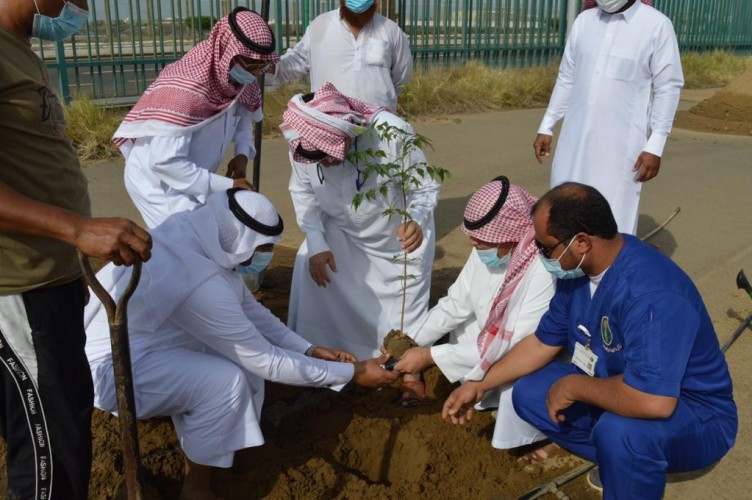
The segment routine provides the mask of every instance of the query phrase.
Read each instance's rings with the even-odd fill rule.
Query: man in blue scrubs
[[[598,464],[606,499],[629,498],[660,499],[664,491],[667,472],[682,472],[700,469],[718,461],[734,444],[738,423],[730,376],[709,316],[700,295],[690,278],[668,257],[630,235],[619,233],[607,201],[594,187],[567,182],[547,192],[532,209],[538,247],[545,266],[559,278],[555,295],[535,334],[523,340],[489,370],[483,381],[469,382],[453,392],[444,404],[443,416],[461,424],[472,417],[472,406],[486,391],[522,376],[514,386],[513,401],[518,414],[561,446]],[[565,346],[572,362],[552,361]]]

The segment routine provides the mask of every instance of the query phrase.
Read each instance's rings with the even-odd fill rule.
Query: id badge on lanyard
[[[587,328],[582,325],[578,325],[577,329],[587,336],[587,342],[584,346],[578,341],[576,342],[572,362],[579,368],[588,375],[592,377],[594,376],[595,368],[599,357],[592,351],[590,345],[591,335]]]

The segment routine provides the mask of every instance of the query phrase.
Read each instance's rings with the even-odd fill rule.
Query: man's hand
[[[421,372],[435,364],[431,355],[430,347],[414,347],[407,350],[400,358],[399,362],[394,366],[394,370],[401,373],[407,373],[412,374]]]
[[[410,253],[419,248],[423,240],[423,234],[420,225],[414,221],[409,221],[405,224],[401,224],[397,229],[396,233],[402,248],[405,252]]]
[[[233,188],[237,188],[244,189],[252,191],[256,191],[254,186],[244,178],[238,178],[233,180]]]
[[[246,177],[246,173],[248,161],[248,157],[243,154],[239,154],[233,158],[228,162],[227,169],[226,177],[234,179],[243,179]]]
[[[552,136],[545,134],[537,134],[536,138],[533,145],[536,159],[540,165],[543,163],[543,157],[550,157],[551,148],[552,140]]]
[[[131,265],[138,259],[145,262],[151,258],[152,239],[149,233],[128,219],[120,218],[90,218],[80,217],[76,223],[72,244],[86,255],[107,261],[111,261],[116,265]]]
[[[570,375],[560,379],[551,386],[547,395],[546,404],[551,420],[557,423],[565,421],[565,417],[561,412],[572,405],[575,402],[570,393],[570,388],[572,383],[576,383],[577,375]]]
[[[632,170],[634,172],[639,172],[636,176],[636,180],[642,182],[646,182],[658,175],[661,163],[661,157],[655,155],[647,152],[643,151],[639,156]]]
[[[337,269],[333,254],[330,250],[316,254],[309,258],[309,270],[312,278],[319,287],[326,287],[327,283],[331,283],[331,280],[326,269],[328,265],[331,270],[336,273]]]
[[[451,423],[463,425],[471,420],[474,410],[473,405],[482,400],[484,393],[479,387],[479,382],[470,381],[464,384],[452,392],[445,402],[442,411],[442,418],[447,419],[451,419]]]
[[[355,363],[355,372],[352,381],[358,385],[368,388],[380,388],[390,384],[399,378],[399,373],[384,370],[381,365],[383,362],[383,357],[381,358],[374,358]]]
[[[347,362],[356,363],[358,360],[353,354],[339,349],[333,349],[317,346],[312,353],[312,357],[324,360],[331,361]]]

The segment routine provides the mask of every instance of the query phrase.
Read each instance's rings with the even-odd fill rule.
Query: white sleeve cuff
[[[667,140],[667,135],[662,134],[653,132],[642,150],[649,153],[661,157]]]
[[[232,188],[233,186],[233,179],[216,174],[211,174],[210,177],[209,188],[212,193],[222,192]]]
[[[553,136],[553,130],[556,123],[551,121],[551,120],[544,117],[544,118],[537,132],[539,134]]]
[[[355,367],[352,363],[346,362],[329,362],[327,363],[329,371],[327,379],[331,381],[327,388],[338,392],[349,382],[353,380]]]
[[[315,231],[310,231],[306,233],[306,241],[308,249],[309,257],[316,255],[322,252],[329,251],[330,249],[327,243],[323,232]]]
[[[255,155],[254,149],[250,143],[237,143],[235,146],[235,156],[241,155],[245,155],[250,161]]]

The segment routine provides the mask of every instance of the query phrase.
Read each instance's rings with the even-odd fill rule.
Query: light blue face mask
[[[580,267],[584,259],[586,254],[583,255],[581,260],[575,269],[565,270],[561,267],[560,260],[562,256],[566,253],[576,238],[572,238],[572,239],[558,259],[550,259],[546,258],[542,255],[539,255],[544,266],[547,271],[559,279],[573,279],[582,277],[585,273]]]
[[[243,85],[247,85],[252,83],[256,81],[256,77],[251,73],[244,69],[238,64],[234,64],[231,68],[229,75],[232,80],[239,84]]]
[[[493,248],[482,250],[476,248],[476,252],[477,252],[480,259],[486,266],[490,268],[499,267],[505,267],[509,264],[510,256],[511,252],[509,252],[499,259],[498,254],[498,248]]]
[[[345,6],[351,11],[357,13],[362,13],[369,9],[374,3],[374,0],[345,0]]]
[[[238,266],[236,269],[238,273],[242,275],[261,274],[268,266],[273,258],[274,252],[262,252],[256,251],[253,255],[250,264],[243,266]]]
[[[61,41],[71,36],[76,33],[85,25],[89,15],[88,11],[80,8],[70,2],[66,2],[58,17],[52,18],[41,14],[35,1],[37,12],[34,17],[32,29],[32,36],[45,40],[54,41]]]

